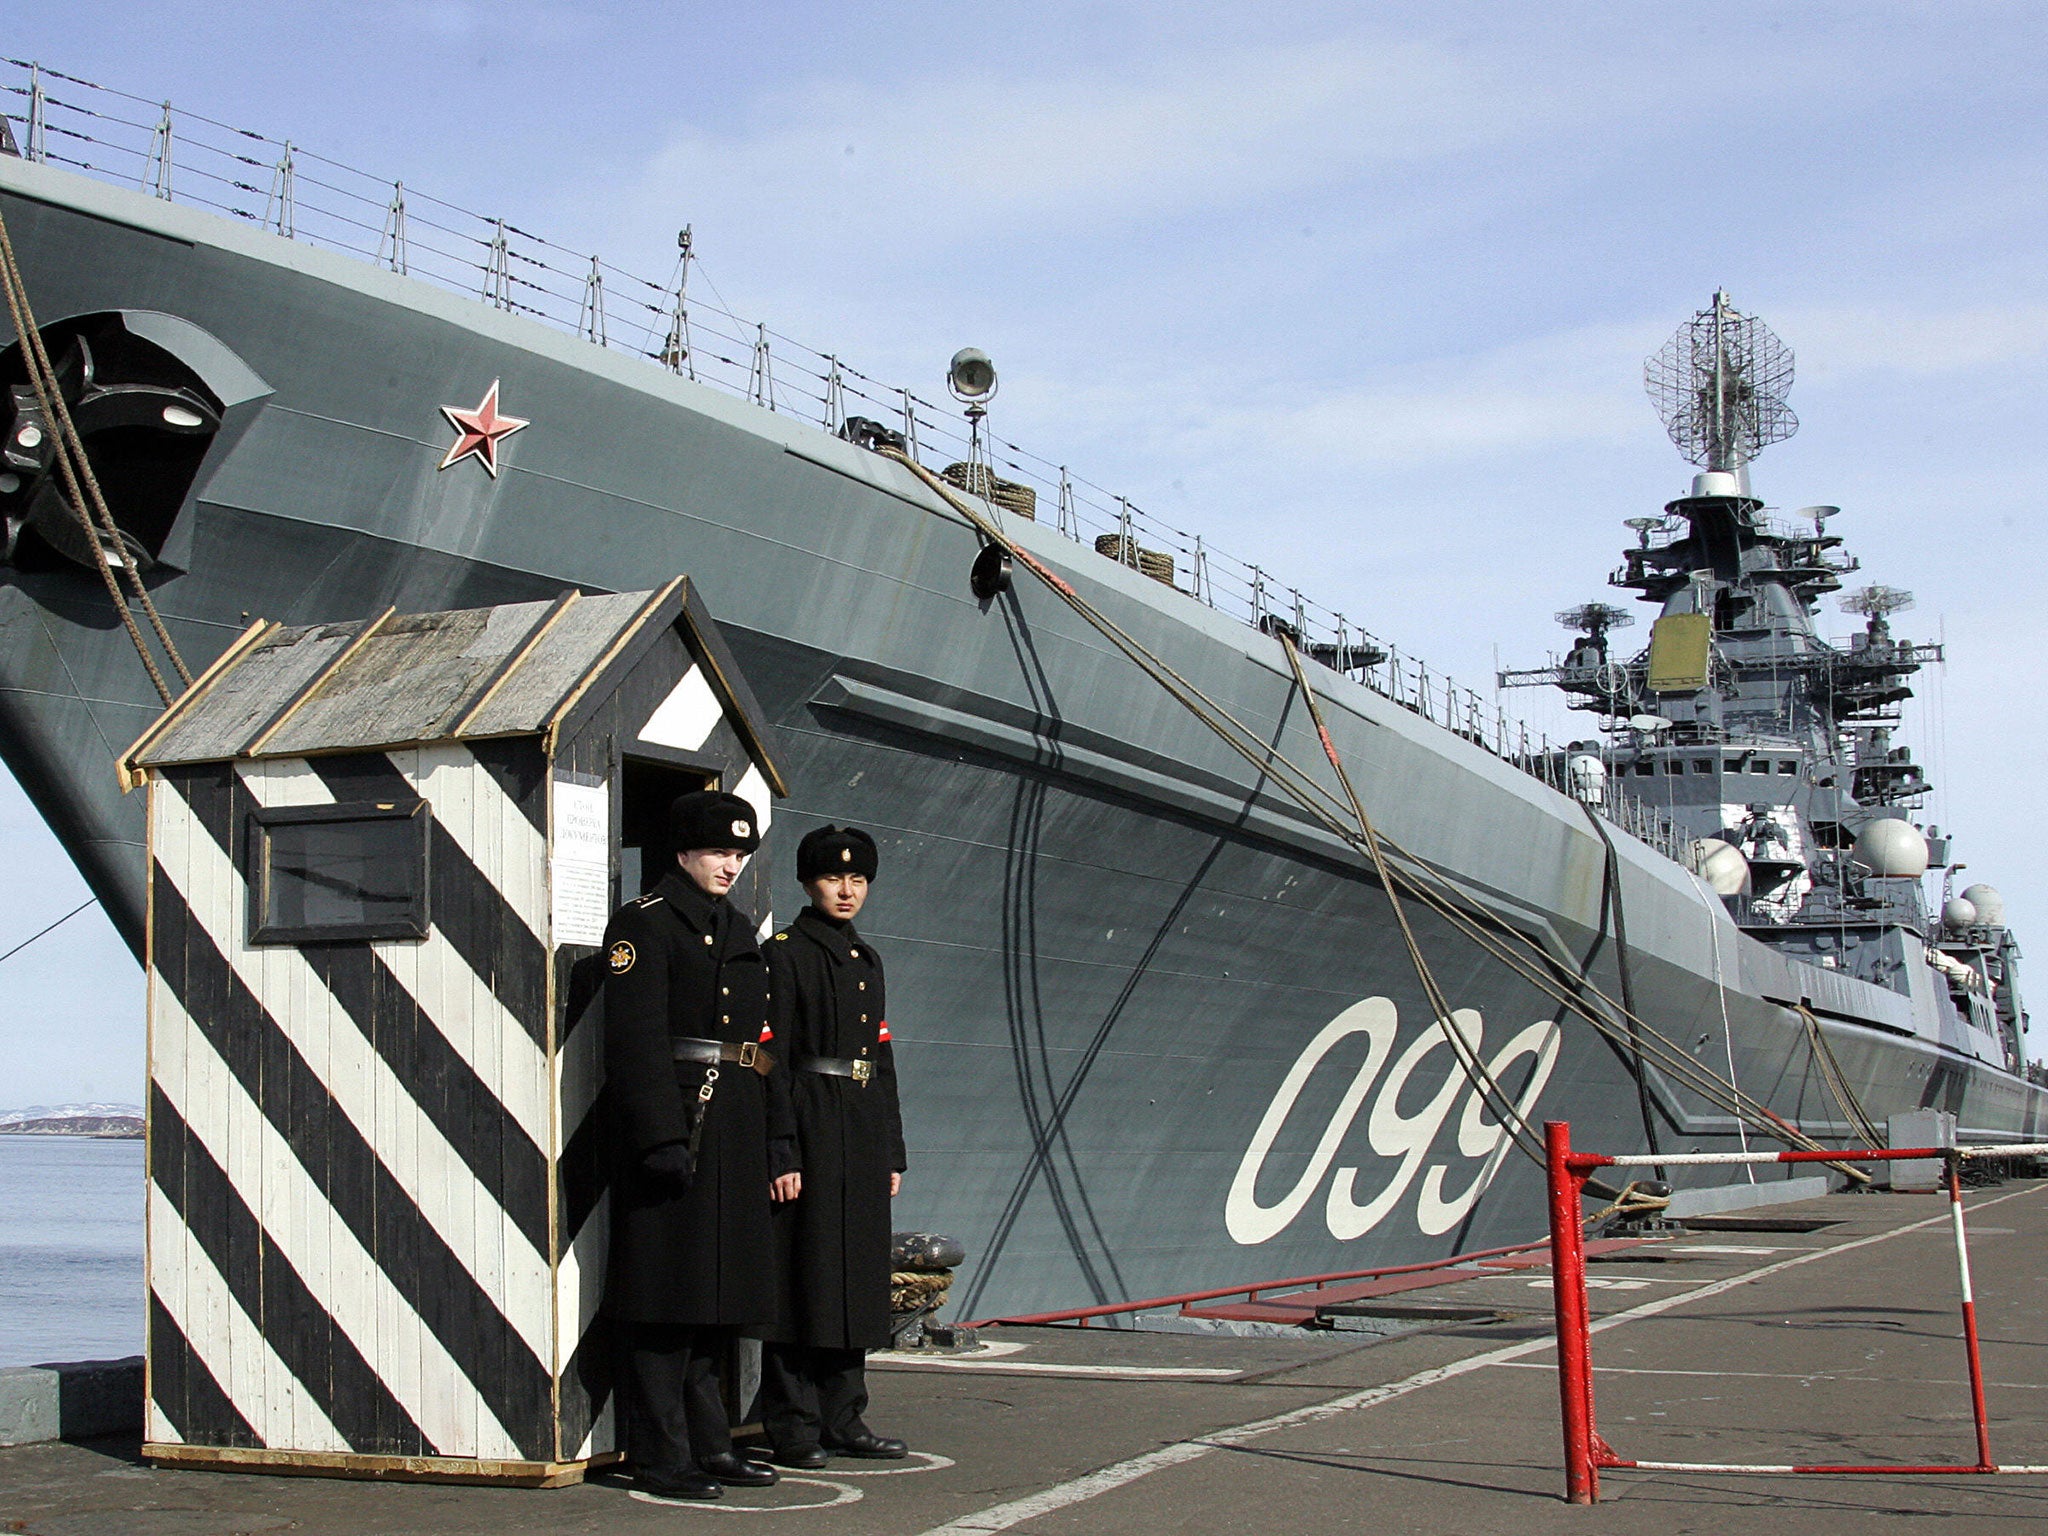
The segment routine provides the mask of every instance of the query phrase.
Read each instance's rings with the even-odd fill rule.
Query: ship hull
[[[119,309],[174,314],[217,340],[265,386],[243,429],[205,464],[151,585],[183,651],[203,665],[256,615],[293,624],[652,585],[686,570],[711,605],[780,738],[794,784],[769,855],[786,862],[789,834],[828,819],[874,830],[884,865],[865,927],[888,956],[911,1161],[897,1223],[959,1234],[971,1255],[956,1293],[966,1313],[1013,1313],[1416,1259],[1538,1236],[1543,1225],[1540,1170],[1506,1145],[1434,1029],[1387,894],[1362,864],[1029,577],[991,601],[968,589],[977,533],[900,467],[662,370],[386,272],[36,166],[0,161],[0,196],[41,321]],[[2043,1121],[2043,1098],[1944,1022],[1925,977],[1900,993],[1790,962],[1742,935],[1692,877],[1618,831],[1612,861],[1583,808],[1482,749],[1338,675],[1318,670],[1334,738],[1377,825],[1486,911],[1619,997],[1618,905],[1635,1010],[1687,1053],[1815,1135],[1848,1135],[1795,1006],[1810,1004],[1867,1113],[1947,1107],[1973,1137],[2028,1137]],[[120,794],[111,762],[157,712],[154,696],[94,574],[48,560],[0,568],[0,750],[132,943],[141,940],[141,808]],[[1410,906],[1416,939],[1469,1033],[1534,1120],[1568,1118],[1580,1145],[1642,1151],[1650,1134],[1630,1055],[1433,915]],[[1297,762],[1321,765],[1279,644],[1037,526],[1015,536],[1146,645]],[[438,468],[449,441],[439,408],[473,402],[493,380],[529,428],[504,442],[498,476],[472,461]],[[1734,1121],[1652,1072],[1649,1119],[1665,1150],[1724,1149],[1740,1141]]]

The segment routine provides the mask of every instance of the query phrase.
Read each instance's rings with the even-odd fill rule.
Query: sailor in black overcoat
[[[820,1467],[831,1454],[888,1459],[906,1455],[905,1442],[872,1434],[862,1417],[869,1401],[864,1372],[866,1351],[890,1343],[891,1201],[899,1187],[906,1160],[881,958],[852,925],[879,863],[873,840],[858,830],[826,827],[809,834],[798,847],[798,873],[812,901],[767,947],[776,1002],[776,1034],[787,1056],[800,1168],[777,1183],[774,1220],[780,1284],[779,1321],[764,1335],[762,1421],[780,1463],[798,1467]]]
[[[677,799],[670,815],[677,863],[648,894],[620,908],[607,928],[604,1032],[607,1096],[618,1155],[605,1305],[619,1332],[635,1409],[630,1440],[639,1486],[670,1497],[716,1498],[723,1483],[761,1485],[775,1481],[773,1468],[735,1455],[715,1369],[734,1332],[757,1332],[775,1317],[775,1284],[769,1212],[771,1182],[795,1158],[786,1084],[774,1061],[771,982],[752,919],[724,898],[747,855],[759,846],[753,808],[733,795],[702,791]]]

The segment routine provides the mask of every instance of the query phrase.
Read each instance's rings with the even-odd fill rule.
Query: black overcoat
[[[674,870],[651,893],[614,913],[605,936],[604,1026],[607,1104],[615,1125],[612,1238],[606,1282],[607,1310],[625,1322],[760,1327],[776,1316],[769,1204],[770,1175],[792,1160],[793,1138],[780,1065],[771,1079],[734,1062],[722,1062],[704,1121],[696,1176],[687,1189],[659,1180],[640,1165],[650,1149],[689,1137],[686,1107],[706,1078],[705,1065],[675,1061],[672,1042],[678,1037],[761,1044],[772,1033],[770,973],[748,917]]]
[[[774,982],[777,1035],[794,1068],[788,1080],[802,1171],[802,1194],[773,1211],[780,1279],[780,1319],[767,1338],[830,1348],[878,1348],[889,1344],[891,1246],[890,1174],[906,1168],[893,1047],[889,1040],[882,960],[850,924],[834,924],[809,906],[766,947]],[[799,1069],[804,1057],[872,1061],[868,1083]]]

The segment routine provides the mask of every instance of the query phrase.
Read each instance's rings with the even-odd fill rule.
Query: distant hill
[[[144,1131],[143,1111],[139,1105],[93,1103],[52,1106],[37,1105],[18,1110],[0,1113],[0,1135],[64,1135],[127,1138],[140,1138]]]

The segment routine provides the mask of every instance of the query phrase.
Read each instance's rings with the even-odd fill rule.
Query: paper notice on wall
[[[610,798],[608,785],[589,786],[557,780],[553,787],[553,820],[550,865],[551,919],[554,945],[597,945],[602,942],[610,907]]]

